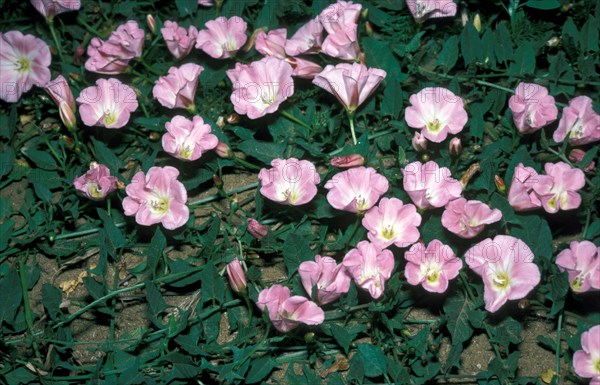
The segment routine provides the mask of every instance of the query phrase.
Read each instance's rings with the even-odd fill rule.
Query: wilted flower
[[[57,15],[64,12],[75,11],[80,9],[81,4],[80,0],[31,0],[32,4],[39,13],[49,20],[51,20]]]
[[[285,42],[285,50],[288,56],[295,56],[303,54],[319,53],[323,40],[323,26],[318,19],[312,19],[298,30],[292,37]]]
[[[59,109],[59,113],[64,125],[69,129],[73,129],[76,124],[76,116],[75,118],[76,107],[74,97],[67,81],[61,74],[56,79],[47,83],[44,87],[51,97]]]
[[[247,229],[250,234],[255,238],[259,240],[263,238],[268,234],[269,230],[268,228],[256,220],[252,218],[248,218],[247,221]]]
[[[569,153],[568,158],[569,160],[574,163],[578,163],[582,162],[586,154],[586,152],[580,149],[574,149]],[[584,169],[585,172],[589,172],[595,169],[595,162],[591,161],[588,166]]]
[[[131,20],[121,25],[112,33],[106,43],[97,37],[95,37],[91,40],[87,50],[89,57],[85,64],[85,68],[89,71],[104,74],[118,74],[126,71],[130,60],[141,57],[145,34],[135,21]]]
[[[407,125],[421,131],[423,137],[434,142],[439,143],[446,139],[448,134],[456,134],[462,131],[468,120],[468,115],[464,108],[463,100],[448,89],[440,87],[428,87],[423,89],[416,94],[411,95],[410,100],[411,106],[407,107],[405,113],[405,118]]]
[[[359,53],[359,49],[357,41],[357,34],[358,20],[362,6],[359,4],[353,4],[352,1],[345,1],[339,0],[334,4],[332,4],[323,10],[318,18],[328,34],[322,44],[322,52],[330,56],[345,60],[353,60],[357,58]]]
[[[457,9],[457,5],[451,0],[406,0],[406,3],[414,19],[418,21],[423,21],[430,18],[452,17],[456,15]]]
[[[326,66],[324,70],[314,78],[313,83],[335,96],[351,115],[375,90],[378,86],[386,77],[386,72],[380,69],[373,68],[369,69],[364,65],[357,63],[350,64],[342,63],[335,66],[331,65]]]
[[[153,89],[153,96],[158,100],[160,104],[167,108],[185,108],[191,111],[195,111],[195,105],[194,100],[198,85],[198,80],[200,73],[205,69],[201,66],[193,63],[186,63],[179,67],[171,67],[168,72],[168,76],[162,76],[157,80]]]
[[[276,202],[296,206],[308,203],[314,198],[317,192],[317,185],[320,181],[320,177],[312,163],[306,160],[299,160],[294,158],[284,159],[277,158],[271,162],[273,168],[260,170],[258,177],[261,182],[261,186],[260,193],[267,198]]]
[[[314,261],[306,261],[301,263],[298,270],[303,286],[308,294],[312,296],[313,287],[316,287],[315,301],[319,304],[327,304],[333,302],[339,298],[343,293],[347,293],[350,287],[350,283],[351,277],[347,274],[346,269],[341,263],[339,266],[333,258],[316,255]]]
[[[405,275],[408,283],[415,286],[421,284],[426,291],[437,293],[442,293],[447,290],[449,281],[457,277],[462,266],[462,260],[456,257],[452,249],[435,238],[426,247],[421,243],[414,244],[403,256],[408,261],[405,270]]]
[[[324,311],[313,302],[304,297],[298,296],[291,296],[289,288],[279,285],[273,285],[272,287],[262,290],[258,295],[257,305],[261,311],[268,309],[270,319],[277,330],[281,332],[287,332],[297,327],[302,323],[308,325],[320,325],[324,320]]]
[[[211,126],[204,123],[203,119],[199,116],[194,116],[192,121],[180,115],[174,117],[171,121],[165,124],[167,131],[162,138],[162,144],[164,151],[179,159],[191,161],[199,159],[204,153],[215,148],[218,144],[218,140],[216,136],[212,134]]]
[[[538,176],[538,182],[533,185],[533,190],[539,199],[546,212],[551,213],[555,213],[560,210],[570,210],[578,208],[581,203],[581,196],[576,192],[585,186],[585,177],[583,171],[573,167],[563,162],[559,162],[555,164],[549,163],[545,164],[546,175]]]
[[[122,203],[125,215],[131,216],[135,215],[137,224],[148,226],[161,222],[165,228],[171,230],[181,227],[189,220],[189,210],[186,205],[187,197],[187,192],[183,184],[177,180],[179,172],[176,168],[169,166],[164,167],[151,167],[146,174],[140,171],[134,175],[130,184],[126,186],[127,197],[125,197]]]
[[[593,290],[600,290],[600,247],[595,246],[592,242],[584,240],[585,241],[572,241],[569,248],[564,250],[559,253],[556,259],[556,263],[559,267],[561,271],[567,270],[570,287],[574,292],[581,293]]]
[[[520,82],[515,90],[515,94],[509,100],[509,107],[512,113],[514,124],[520,132],[525,134],[532,133],[552,122],[557,119],[558,113],[554,98],[548,92],[547,88],[537,84]]]
[[[337,209],[356,213],[360,213],[368,210],[376,204],[379,199],[389,188],[389,181],[382,175],[377,173],[375,169],[361,166],[349,169],[336,174],[323,186],[328,190],[327,199],[331,206]]]
[[[591,378],[590,385],[600,385],[600,325],[597,325],[582,333],[581,340],[582,349],[575,352],[573,356],[573,367],[578,376],[585,378]]]
[[[105,199],[108,194],[116,189],[118,180],[115,176],[110,176],[110,170],[104,165],[92,162],[88,171],[74,180],[73,184],[76,189],[88,198],[92,200],[99,201]]]
[[[130,114],[138,108],[138,103],[135,91],[127,85],[114,78],[107,79],[98,79],[95,86],[88,87],[82,90],[76,102],[80,103],[79,112],[84,123],[88,126],[98,126],[117,129],[126,125],[130,118]]]
[[[534,169],[530,167],[526,167],[520,162],[516,168],[515,168],[508,194],[508,200],[511,206],[517,211],[521,211],[532,210],[541,207],[541,203],[539,199],[533,191],[533,186],[540,182],[540,177]]]
[[[226,269],[227,274],[230,285],[233,290],[238,293],[245,292],[247,287],[247,281],[245,272],[243,267],[241,263],[237,257],[234,260],[227,264]]]
[[[284,60],[292,67],[292,76],[301,78],[306,79],[313,79],[317,75],[323,71],[322,67],[316,63],[301,58],[289,57]]]
[[[166,21],[163,28],[161,28],[161,33],[169,50],[175,58],[180,59],[186,57],[195,46],[198,33],[197,27],[191,26],[186,30],[175,22],[171,21]]]
[[[294,93],[294,84],[292,78],[292,68],[286,61],[273,57],[265,57],[259,61],[255,61],[248,65],[239,63],[236,63],[235,69],[227,70],[227,75],[233,84],[233,91],[231,96],[231,100],[237,113],[246,115],[251,119],[256,119],[273,112],[277,111],[279,105]]]
[[[501,211],[497,209],[492,209],[482,202],[475,200],[467,200],[461,197],[447,203],[441,219],[443,225],[446,229],[460,237],[467,239],[475,237],[483,231],[485,225],[499,221],[502,217]]]
[[[391,276],[392,271],[394,267],[394,257],[391,251],[386,249],[382,250],[376,246],[367,241],[361,241],[356,247],[348,252],[345,256],[342,263],[346,268],[355,281],[356,285],[368,291],[374,300],[380,298],[385,289],[385,283]]]
[[[239,49],[243,46],[247,39],[246,32],[247,28],[247,24],[241,17],[234,16],[230,18],[220,17],[214,20],[207,21],[205,24],[206,29],[198,32],[196,47],[203,50],[208,55],[216,59],[223,59],[231,57],[236,54]]]
[[[411,141],[412,145],[413,148],[418,152],[424,152],[427,150],[428,142],[426,138],[419,132],[415,132],[415,133]]]
[[[425,209],[444,206],[450,201],[459,197],[462,192],[462,187],[458,180],[452,178],[449,168],[441,167],[434,161],[430,161],[424,164],[418,161],[409,164],[402,170],[403,176],[403,187],[415,205],[421,209]]]
[[[570,100],[569,105],[563,109],[563,114],[559,122],[558,127],[553,135],[554,142],[562,142],[567,136],[570,143],[576,145],[581,145],[595,142],[600,140],[600,116],[593,110],[591,97],[586,96],[579,96]]]
[[[465,255],[465,260],[468,266],[477,274],[482,277],[484,285],[484,295],[485,309],[491,312],[495,312],[508,300],[523,299],[540,281],[541,275],[538,266],[533,262],[534,256],[530,248],[522,241],[511,236],[497,235],[494,239],[488,238],[480,242],[468,250]]]
[[[287,29],[283,28],[269,31],[268,34],[261,30],[256,37],[255,43],[255,47],[257,51],[263,55],[268,56],[272,56],[281,59],[285,59],[286,55],[285,50],[285,46],[287,33]]]
[[[331,165],[336,167],[343,168],[355,167],[364,165],[365,160],[364,157],[358,154],[354,154],[350,155],[337,157],[333,157],[330,162]]]
[[[400,200],[396,198],[383,198],[378,205],[369,210],[365,215],[362,221],[363,226],[368,230],[368,237],[371,242],[378,247],[385,248],[393,244],[399,247],[405,247],[419,240],[420,234],[418,228],[421,223],[421,215],[417,213],[415,205],[409,204],[405,204]]]
[[[0,64],[1,72],[0,99],[9,103],[13,103],[18,101],[23,93],[27,92],[35,85],[41,87],[50,81],[51,76],[49,68],[51,61],[51,54],[49,48],[45,42],[38,38],[32,35],[24,35],[19,31],[10,31],[5,33],[0,32]]]

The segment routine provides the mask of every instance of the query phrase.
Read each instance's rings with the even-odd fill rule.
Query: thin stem
[[[188,206],[192,207],[194,206],[198,206],[218,200],[222,198],[222,195],[216,194],[211,196],[197,200],[188,204]],[[229,196],[256,188],[260,184],[257,182],[252,183],[226,192],[226,195]]]
[[[237,163],[238,163],[243,166],[247,167],[254,170],[260,170],[261,168],[260,166],[256,165],[236,156],[232,159]]]
[[[26,266],[25,264],[28,257],[25,257],[25,260],[21,259],[19,262],[19,272],[21,284],[22,294],[24,303],[25,317],[28,329],[30,334],[33,335],[33,320],[32,313],[30,305],[27,282],[26,277]],[[36,340],[32,340],[32,346],[35,353],[36,358],[41,359],[41,355]]]
[[[292,115],[286,111],[284,110],[281,111],[282,116],[283,116],[289,120],[298,124],[310,130],[312,130],[312,129],[309,125],[297,118]]]
[[[584,239],[586,239],[586,235],[590,224],[591,214],[591,209],[588,208],[587,211],[585,226],[584,227],[581,238]]]
[[[103,35],[93,27],[88,24],[80,17],[77,18],[78,23],[79,23],[85,27],[89,32],[99,37],[100,37]]]
[[[556,351],[555,355],[556,361],[556,373],[557,379],[561,377],[559,376],[560,370],[560,365],[561,343],[561,333],[563,316],[562,311],[559,315],[557,323],[557,334]]]
[[[354,113],[348,113],[348,118],[352,136],[353,141],[354,145],[357,145],[357,141],[354,124]]]
[[[52,19],[47,19],[47,24],[49,28],[52,37],[61,63],[64,63],[64,60],[62,52],[62,47],[59,41],[54,27],[54,23]]]
[[[76,232],[64,234],[56,235],[58,236],[54,237],[54,241],[65,239],[75,238],[84,236],[97,233],[100,229],[101,228],[91,228],[93,229],[84,230]],[[121,223],[116,223],[115,226],[119,228],[125,226],[127,222],[119,222]]]

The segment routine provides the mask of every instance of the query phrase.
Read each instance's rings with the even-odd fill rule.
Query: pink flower
[[[357,248],[350,250],[345,256],[342,263],[353,278],[357,286],[369,291],[372,298],[377,299],[382,295],[385,289],[385,283],[391,276],[392,271],[394,267],[394,258],[392,252],[386,249],[382,250],[367,241],[358,242]]]
[[[569,160],[574,163],[578,163],[582,162],[586,154],[586,152],[580,149],[574,149],[569,153],[568,158]],[[593,160],[584,170],[585,172],[589,172],[595,169],[595,163]]]
[[[414,244],[403,256],[408,261],[405,270],[405,275],[408,283],[415,286],[421,284],[426,291],[437,293],[442,293],[446,291],[450,280],[458,276],[459,272],[462,267],[462,263],[461,259],[456,257],[452,249],[435,238],[426,247],[421,243]]]
[[[341,263],[339,266],[333,258],[316,255],[315,262],[311,261],[306,261],[301,263],[298,270],[303,286],[308,294],[312,295],[315,286],[315,299],[318,304],[327,304],[333,302],[339,298],[343,293],[347,293],[350,287],[350,283],[351,277],[347,274],[346,269]]]
[[[571,288],[574,292],[581,293],[593,290],[600,290],[600,247],[596,247],[591,241],[571,241],[569,249],[564,250],[559,253],[556,259],[556,263],[559,267],[561,271],[567,271]]]
[[[461,140],[457,137],[450,139],[449,146],[449,153],[454,156],[455,156],[459,155],[462,151],[463,147],[462,146]]]
[[[50,80],[51,76],[49,68],[51,61],[51,56],[50,51],[46,43],[40,39],[32,35],[24,35],[19,31],[11,31],[4,33],[0,32],[0,98],[6,102],[11,103],[17,102],[20,98],[22,94],[30,90],[34,85],[42,87]]]
[[[259,240],[261,240],[268,234],[269,230],[268,228],[256,220],[252,218],[248,218],[247,221],[247,229],[250,234],[255,238]]]
[[[315,196],[317,192],[317,184],[320,183],[320,177],[312,163],[306,160],[299,160],[295,158],[284,159],[278,158],[271,161],[272,169],[260,169],[258,177],[261,182],[261,186],[260,193],[267,198],[275,202],[297,206],[305,204],[311,201]]]
[[[88,126],[98,126],[117,129],[126,125],[130,118],[130,114],[138,108],[138,101],[134,90],[130,87],[120,82],[118,79],[111,78],[109,79],[98,79],[95,86],[88,87],[82,90],[76,102],[80,103],[79,112],[84,123]]]
[[[291,296],[289,288],[279,285],[273,285],[272,287],[263,290],[259,293],[257,305],[261,311],[268,309],[270,319],[277,330],[281,332],[287,332],[297,327],[302,323],[308,325],[320,325],[324,320],[324,311],[314,303],[306,298],[299,296]]]
[[[512,113],[515,126],[520,132],[525,134],[532,133],[552,122],[557,119],[558,113],[554,98],[548,94],[548,89],[538,84],[521,82],[515,90],[515,94],[509,99],[509,107]]]
[[[411,141],[412,145],[416,152],[424,152],[427,150],[428,142],[426,138],[419,132],[416,132]]]
[[[534,169],[530,167],[524,167],[522,163],[518,163],[520,164],[515,168],[511,185],[508,194],[508,200],[511,206],[517,211],[523,211],[532,210],[541,207],[541,203],[539,199],[533,191],[533,186],[540,183],[540,177]]]
[[[323,53],[336,58],[350,61],[354,60],[359,56],[360,50],[357,41],[357,25],[351,25],[335,33],[328,36],[324,41],[321,49]]]
[[[104,165],[93,162],[90,165],[89,170],[84,174],[76,178],[73,183],[75,188],[85,196],[91,200],[100,201],[106,198],[108,194],[116,189],[118,180],[115,176],[110,176],[110,170]]]
[[[230,285],[233,290],[238,293],[246,291],[247,285],[247,281],[245,272],[243,267],[241,263],[237,257],[234,260],[227,264],[226,269],[227,274]]]
[[[480,242],[468,250],[465,255],[465,260],[468,266],[477,274],[482,277],[484,285],[484,299],[486,311],[495,312],[508,300],[523,299],[540,281],[540,272],[538,266],[533,262],[534,256],[530,248],[522,241],[511,236],[497,235],[494,239],[488,238]]]
[[[580,169],[574,168],[563,162],[559,162],[555,164],[549,163],[545,163],[545,170],[547,175],[538,177],[541,181],[533,185],[533,189],[546,212],[551,213],[555,213],[560,210],[570,210],[578,208],[581,203],[581,196],[576,192],[585,186],[585,178],[584,173]]]
[[[193,63],[186,63],[179,67],[171,67],[166,76],[162,76],[157,80],[153,89],[153,96],[158,100],[160,104],[167,108],[185,108],[191,111],[195,110],[194,100],[198,85],[198,80],[200,73],[205,69],[201,66]]]
[[[176,22],[166,21],[163,28],[161,28],[161,33],[169,50],[175,58],[180,59],[186,57],[195,46],[198,33],[197,27],[191,26],[187,30],[179,26]]]
[[[64,12],[73,11],[79,10],[81,5],[80,0],[31,0],[32,5],[36,8],[36,10],[46,18],[51,20],[57,15]]]
[[[198,4],[201,6],[206,7],[210,7],[214,6],[214,1],[212,0],[198,0]]]
[[[591,378],[590,385],[600,385],[600,325],[596,325],[585,332],[581,333],[581,340],[582,350],[575,351],[573,358],[573,367],[578,376],[585,378]]]
[[[212,20],[205,23],[206,29],[199,31],[197,38],[196,47],[203,50],[208,55],[216,59],[224,59],[234,56],[237,52],[245,43],[247,39],[246,33],[247,25],[244,20],[237,16],[234,16],[228,19],[224,17],[220,17],[215,20]]]
[[[181,227],[189,220],[189,210],[186,205],[187,197],[187,192],[183,184],[177,180],[179,172],[176,168],[169,166],[164,167],[151,167],[146,174],[140,171],[134,175],[131,182],[126,188],[127,197],[123,200],[124,214],[130,216],[135,215],[136,221],[139,225],[149,226],[160,222],[167,229],[172,230]]]
[[[568,135],[568,139],[571,144],[580,145],[591,143],[600,140],[600,116],[593,110],[591,97],[586,96],[579,96],[570,100],[569,105],[563,109],[563,114],[559,122],[558,127],[554,133],[553,138],[557,143],[562,142]]]
[[[61,74],[56,79],[47,83],[44,87],[51,97],[59,109],[59,112],[61,119],[67,128],[72,129],[76,126],[76,116],[75,118],[76,107],[74,97],[67,81]]]
[[[138,58],[142,56],[142,53],[145,35],[144,30],[140,29],[136,21],[129,20],[124,24],[120,25],[116,30],[112,32],[108,40],[108,42],[122,46],[126,50],[130,52],[132,58]]]
[[[354,154],[350,155],[337,157],[333,157],[330,162],[331,165],[336,167],[343,168],[355,167],[364,165],[365,160],[364,157],[358,154]]]
[[[368,238],[374,245],[380,248],[385,248],[393,244],[399,247],[406,247],[411,244],[418,241],[420,234],[418,228],[421,223],[421,215],[417,213],[415,205],[409,204],[405,204],[400,200],[396,198],[383,198],[378,205],[369,210],[365,215],[362,221],[363,226],[368,230]]]
[[[491,209],[485,204],[476,200],[467,200],[461,197],[449,202],[448,202],[442,215],[442,224],[446,229],[460,237],[467,239],[475,237],[483,231],[484,225],[493,223],[499,221],[502,217],[501,211],[497,209]]]
[[[414,19],[418,21],[423,21],[430,18],[453,17],[457,11],[457,5],[451,0],[406,0],[406,3]]]
[[[295,56],[303,54],[319,53],[323,40],[323,26],[318,19],[313,19],[303,26],[289,39],[285,43],[285,50],[288,56]]]
[[[96,37],[92,39],[87,49],[87,53],[90,57],[85,64],[85,68],[89,71],[104,74],[118,74],[126,71],[130,60],[141,57],[145,34],[135,21],[129,21],[124,24],[120,25],[116,30],[112,32],[108,40],[105,42]]]
[[[322,52],[330,56],[345,60],[353,60],[357,58],[359,53],[359,49],[357,41],[357,34],[358,20],[362,6],[359,4],[353,4],[350,0],[349,2],[338,0],[338,2],[324,9],[319,16],[319,20],[327,31],[328,35],[322,44]]]
[[[380,69],[373,68],[369,69],[362,64],[356,63],[351,64],[344,63],[334,66],[330,65],[326,66],[324,70],[314,78],[313,83],[329,92],[335,96],[351,115],[375,90],[378,86],[386,77],[386,72]]]
[[[371,168],[367,168],[361,167],[352,168],[334,175],[324,186],[328,190],[327,199],[331,206],[337,209],[357,213],[364,212],[374,206],[382,195],[389,189],[389,182],[384,176],[377,173],[375,169]]]
[[[458,180],[452,178],[449,168],[441,167],[434,161],[430,161],[424,164],[418,161],[409,164],[402,170],[403,176],[403,187],[415,205],[421,209],[425,209],[444,206],[450,201],[459,197],[462,192],[462,187]]]
[[[323,71],[321,66],[311,61],[299,58],[292,57],[284,59],[293,68],[292,76],[307,79],[313,79],[317,75]]]
[[[225,159],[231,159],[235,156],[234,155],[231,149],[226,143],[220,142],[219,142],[215,148],[215,151],[218,156]]]
[[[279,105],[294,93],[294,84],[292,78],[292,67],[283,60],[273,57],[265,57],[259,61],[255,61],[248,65],[239,63],[236,63],[235,69],[227,71],[227,75],[233,84],[233,91],[230,99],[234,105],[235,111],[239,114],[245,114],[251,119],[256,119],[273,112],[277,111]]]
[[[256,50],[263,55],[268,56],[272,56],[281,59],[285,59],[286,55],[285,51],[285,47],[287,32],[286,28],[273,30],[268,32],[268,34],[261,30],[256,37],[255,46]]]
[[[448,134],[456,134],[462,131],[469,118],[464,108],[463,100],[448,89],[440,87],[426,87],[416,94],[411,95],[410,100],[411,106],[407,107],[405,113],[405,118],[407,125],[421,131],[423,137],[434,142],[439,143],[446,139]]]
[[[197,160],[207,151],[215,148],[218,143],[217,137],[211,133],[211,126],[204,123],[203,119],[199,116],[194,116],[192,121],[180,115],[174,117],[171,121],[166,123],[167,132],[162,136],[162,144],[164,151],[179,159],[190,161]]]

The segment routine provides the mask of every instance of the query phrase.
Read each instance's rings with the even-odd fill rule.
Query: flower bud
[[[307,332],[304,337],[304,339],[306,343],[310,343],[313,342],[315,335],[315,333],[313,332]]]
[[[121,181],[117,181],[117,189],[122,190],[124,190],[126,186],[125,187],[125,183]]]
[[[364,165],[365,161],[364,157],[358,154],[354,154],[350,155],[337,157],[332,158],[330,162],[331,165],[336,167],[345,168],[360,166]]]
[[[76,48],[72,58],[75,65],[81,65],[83,62],[84,56],[86,52],[82,46],[78,44],[77,48]]]
[[[241,263],[238,258],[236,258],[226,266],[226,270],[227,274],[232,290],[238,293],[245,292],[247,287],[247,281],[245,272],[243,267]]]
[[[455,137],[456,138],[451,139],[449,143],[449,151],[451,155],[455,156],[459,155],[462,151],[462,146],[461,141],[460,139]]]
[[[266,28],[257,28],[252,34],[243,48],[243,51],[248,52],[253,48],[257,37],[260,32],[266,32]]]
[[[74,112],[71,108],[67,102],[62,101],[59,105],[59,113],[62,121],[69,131],[75,129],[77,121]]]
[[[518,302],[518,306],[520,310],[525,310],[529,308],[530,304],[529,300],[525,299],[523,299]]]
[[[60,138],[63,143],[64,143],[65,147],[69,149],[69,150],[73,150],[75,147],[75,143],[73,139],[65,135],[61,135]]]
[[[546,42],[546,45],[549,47],[555,47],[559,45],[561,41],[560,37],[556,36],[554,36]]]
[[[481,32],[481,18],[478,12],[474,17],[473,21],[473,25],[478,32]]]
[[[461,13],[461,23],[463,27],[468,23],[469,17],[468,11],[466,8],[462,8]]]
[[[412,145],[416,152],[424,152],[426,151],[428,142],[426,138],[418,132],[416,132],[412,139]]]
[[[268,234],[269,230],[267,227],[261,224],[256,220],[252,218],[248,218],[247,221],[248,228],[248,232],[255,238],[259,240],[263,238]]]
[[[233,153],[228,145],[222,142],[219,142],[215,149],[216,154],[220,157],[222,158],[229,159],[233,158]]]
[[[361,17],[365,20],[367,20],[368,16],[368,8],[364,8],[366,9],[363,9],[361,13]]]
[[[225,126],[225,121],[223,117],[224,116],[219,116],[216,122],[216,124],[219,128],[223,129]]]
[[[223,187],[224,183],[222,179],[217,175],[213,175],[213,181],[216,187],[220,189]]]
[[[146,20],[148,27],[152,33],[155,33],[156,28],[156,24],[154,16],[152,14],[148,14],[146,17]]]
[[[151,132],[148,137],[153,142],[155,142],[159,140],[161,136],[160,135],[159,133],[155,132]]]
[[[365,29],[368,36],[372,36],[373,34],[373,29],[371,23],[367,21],[365,24]]]
[[[501,193],[505,193],[506,191],[506,186],[504,180],[500,176],[496,175],[495,176],[495,184],[497,188],[497,190]]]
[[[574,149],[569,153],[568,157],[570,161],[574,163],[578,163],[582,161],[586,154],[586,152],[580,149]],[[584,170],[585,172],[589,172],[595,169],[595,163],[593,160]]]
[[[240,118],[238,114],[236,113],[232,113],[226,118],[226,122],[229,124],[236,124],[239,122]]]

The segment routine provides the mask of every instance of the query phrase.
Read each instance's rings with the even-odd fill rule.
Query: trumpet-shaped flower
[[[92,162],[88,171],[84,174],[76,178],[73,183],[75,188],[85,196],[91,200],[100,201],[106,198],[108,194],[116,189],[118,181],[116,177],[110,175],[110,170],[104,165]]]
[[[272,56],[281,59],[285,59],[286,55],[285,51],[285,47],[287,32],[286,28],[280,29],[272,30],[267,33],[260,31],[256,37],[255,43],[255,47],[258,52],[265,56]]]
[[[331,65],[326,66],[324,70],[314,78],[313,83],[335,96],[351,115],[375,90],[378,86],[386,77],[386,72],[380,69],[373,68],[369,69],[362,64],[356,63],[350,64],[342,63],[335,66]]]
[[[192,121],[182,116],[175,116],[171,121],[166,123],[167,132],[162,136],[162,144],[163,148],[166,152],[179,159],[191,161],[199,159],[203,153],[216,147],[218,143],[217,137],[211,133],[211,128],[209,124],[205,124],[202,118],[198,116],[194,116]]]
[[[433,142],[439,143],[446,139],[449,134],[456,134],[462,131],[468,119],[468,115],[464,108],[464,103],[462,99],[446,88],[438,87],[428,87],[423,89],[416,94],[411,95],[410,100],[411,106],[407,107],[405,113],[405,120],[410,127],[420,130],[423,137]]]
[[[255,238],[259,240],[263,238],[267,235],[269,231],[268,227],[265,226],[256,220],[252,218],[248,218],[247,221],[247,229],[250,234]]]
[[[406,3],[414,19],[418,21],[423,21],[430,18],[438,18],[455,16],[457,11],[457,6],[455,2],[451,0],[406,0]]]
[[[179,67],[171,67],[168,72],[168,76],[162,76],[157,80],[153,89],[153,96],[158,100],[160,104],[167,108],[185,108],[191,111],[195,110],[195,105],[194,100],[198,85],[198,80],[200,73],[205,69],[201,66],[193,63],[186,63]]]
[[[330,162],[330,165],[341,168],[347,168],[360,166],[364,166],[365,161],[364,157],[358,154],[349,155],[337,157],[333,157]]]
[[[227,75],[233,84],[233,91],[230,99],[234,105],[235,111],[239,114],[245,114],[251,119],[256,119],[273,112],[277,111],[279,105],[294,93],[294,85],[292,77],[292,67],[286,61],[273,57],[266,57],[249,65],[236,63],[235,69],[227,70]]]
[[[554,98],[548,92],[547,88],[537,84],[520,82],[515,90],[515,94],[509,99],[509,107],[512,113],[514,124],[520,132],[525,134],[532,133],[552,122],[557,119],[558,113]]]
[[[98,79],[95,86],[88,87],[82,90],[76,102],[80,103],[79,112],[84,123],[88,126],[99,126],[109,128],[117,129],[126,125],[130,118],[130,114],[138,108],[138,103],[135,91],[127,85],[114,78],[107,79]]]
[[[0,98],[6,102],[11,103],[17,102],[20,98],[22,94],[28,91],[35,85],[41,87],[50,81],[51,76],[49,68],[51,61],[51,56],[49,48],[45,42],[38,38],[32,35],[24,35],[18,31],[11,31],[4,33],[0,32]]]
[[[351,61],[356,59],[359,55],[360,51],[357,41],[357,30],[358,26],[356,24],[352,25],[349,25],[338,31],[326,37],[321,48],[321,52],[332,57],[338,58],[338,59]]]
[[[394,258],[392,252],[386,249],[382,250],[368,241],[363,241],[358,243],[357,247],[349,251],[345,256],[342,263],[353,278],[356,285],[368,291],[374,300],[380,298],[385,289],[385,282],[390,279],[394,266]]]
[[[169,166],[164,167],[151,167],[146,174],[140,171],[134,175],[131,182],[126,188],[127,197],[123,200],[123,207],[125,215],[131,216],[135,215],[136,222],[141,225],[149,226],[160,222],[167,229],[172,230],[183,226],[189,218],[189,210],[186,205],[187,197],[187,192],[183,184],[177,180],[179,172],[176,168]]]
[[[499,221],[502,217],[501,211],[497,209],[492,209],[482,202],[475,200],[467,200],[461,197],[447,203],[441,219],[443,225],[446,229],[460,237],[467,239],[475,237],[483,231],[485,225]]]
[[[305,59],[292,57],[289,57],[284,60],[292,67],[292,76],[307,79],[314,79],[315,76],[322,72],[322,67],[316,63]]]
[[[314,261],[306,261],[301,263],[298,269],[302,284],[308,294],[311,295],[315,286],[315,299],[318,304],[327,304],[333,302],[339,298],[343,293],[347,293],[350,287],[350,283],[351,277],[347,274],[346,269],[341,263],[339,266],[333,258],[316,255]]]
[[[247,285],[247,281],[246,274],[242,265],[242,264],[237,257],[234,260],[227,264],[226,269],[227,274],[230,285],[233,290],[238,293],[246,291]]]
[[[349,169],[336,174],[325,184],[325,188],[329,190],[327,195],[327,199],[331,206],[337,209],[356,213],[365,212],[375,205],[379,199],[389,189],[389,181],[382,175],[377,173],[375,169],[361,166]]]
[[[310,54],[319,53],[323,40],[323,24],[317,19],[313,19],[304,25],[289,39],[285,43],[285,50],[288,56],[295,56],[303,54]]]
[[[584,378],[591,378],[590,385],[600,385],[600,325],[596,325],[585,332],[581,333],[581,341],[582,349],[575,352],[573,356],[573,367],[577,375]]]
[[[437,293],[442,293],[446,291],[450,280],[458,276],[459,272],[462,267],[462,263],[461,259],[456,257],[452,249],[438,240],[434,239],[426,247],[421,243],[414,244],[404,255],[407,262],[405,269],[405,275],[408,283],[412,285],[417,285],[421,284],[426,291]]]
[[[357,34],[358,20],[362,6],[359,4],[355,4],[351,1],[347,1],[338,0],[336,3],[332,4],[323,10],[318,18],[321,23],[328,34],[322,44],[322,52],[330,56],[345,60],[353,60],[357,58],[359,53],[359,49],[357,41]]]
[[[462,192],[462,187],[458,180],[452,178],[449,168],[441,167],[432,160],[424,164],[418,161],[409,164],[402,170],[403,176],[403,187],[415,205],[421,209],[425,209],[444,206],[450,201],[459,197]]]
[[[561,271],[567,271],[570,287],[574,292],[581,293],[593,290],[600,290],[600,247],[595,246],[591,241],[572,241],[569,248],[564,250],[559,253],[556,259],[556,263],[559,267]]]
[[[56,79],[47,83],[44,87],[55,103],[58,108],[61,119],[67,128],[72,129],[76,126],[76,119],[75,114],[76,110],[75,99],[67,81],[61,74]]]
[[[257,305],[261,311],[268,310],[270,319],[277,330],[281,332],[287,332],[295,328],[301,324],[312,325],[320,325],[324,320],[324,312],[318,305],[304,297],[298,296],[291,296],[289,288],[279,285],[273,285],[272,287],[262,290],[258,295]]]
[[[510,188],[508,194],[508,200],[511,206],[517,211],[523,211],[532,210],[541,207],[541,202],[533,190],[533,186],[543,182],[540,175],[531,167],[526,167],[520,162],[514,171]]]
[[[378,205],[369,210],[365,215],[362,221],[363,226],[368,230],[368,237],[371,242],[378,247],[385,248],[393,244],[399,247],[406,247],[419,239],[420,235],[418,228],[421,223],[421,215],[417,213],[415,205],[409,204],[405,204],[400,200],[396,198],[383,198]]]
[[[97,37],[93,38],[88,47],[87,52],[90,57],[85,64],[85,68],[89,71],[104,74],[118,74],[125,71],[131,59],[141,57],[142,53],[145,34],[135,21],[130,20],[124,24],[120,25],[116,30],[112,32],[107,41],[103,41]]]
[[[533,190],[539,199],[546,212],[551,213],[555,213],[561,210],[570,210],[578,208],[581,203],[581,196],[576,192],[585,186],[585,177],[583,171],[573,167],[563,162],[559,162],[555,164],[549,163],[545,164],[546,175],[540,176],[540,182],[533,185]]]
[[[247,39],[246,33],[247,27],[247,23],[241,18],[237,16],[229,18],[224,17],[220,17],[214,20],[207,21],[205,24],[206,29],[199,31],[197,36],[196,47],[203,50],[208,55],[216,59],[224,59],[234,56],[237,52],[245,43]]]
[[[561,142],[567,138],[571,144],[577,145],[581,145],[595,142],[600,140],[600,115],[593,110],[591,97],[585,96],[579,96],[570,100],[568,106],[563,109],[563,114],[559,122],[558,127],[553,135],[554,141]]]
[[[530,248],[522,241],[511,236],[499,235],[493,239],[488,238],[480,242],[468,250],[465,255],[465,260],[468,266],[477,274],[482,277],[484,285],[484,299],[486,311],[495,312],[509,300],[522,299],[540,282],[541,275],[538,267],[534,262],[534,255]]]
[[[312,163],[306,160],[299,160],[294,158],[286,159],[277,158],[271,162],[273,168],[260,170],[258,177],[261,182],[261,186],[260,193],[267,198],[276,202],[296,206],[305,204],[311,201],[315,196],[317,192],[317,185],[320,181],[320,177]]]
[[[80,0],[31,0],[32,5],[34,6],[36,10],[46,18],[51,20],[57,15],[64,12],[75,11],[80,9],[81,5]]]
[[[160,30],[168,48],[175,58],[180,59],[186,57],[195,46],[198,33],[197,27],[191,26],[186,30],[185,28],[179,26],[176,22],[170,21],[166,21],[163,28]]]

